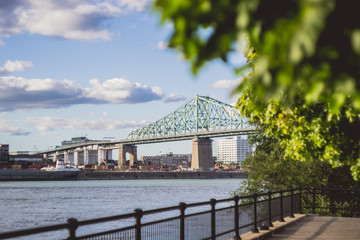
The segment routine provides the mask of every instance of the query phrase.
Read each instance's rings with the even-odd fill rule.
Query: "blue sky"
[[[197,94],[212,97],[230,104],[236,102],[236,97],[230,97],[231,90],[241,78],[235,75],[231,66],[245,64],[245,59],[239,54],[235,54],[228,65],[218,61],[211,62],[196,76],[191,75],[189,64],[181,58],[181,54],[165,47],[172,30],[172,24],[160,25],[160,17],[150,11],[150,0],[117,0],[101,1],[67,0],[62,1],[50,0],[5,0],[0,2],[0,143],[10,144],[10,151],[27,150],[45,150],[77,136],[86,136],[91,139],[102,139],[106,136],[124,140],[128,133],[132,130],[157,120],[173,111]],[[157,154],[171,151],[178,153],[191,153],[191,142],[175,143],[144,145],[139,147],[139,155]]]

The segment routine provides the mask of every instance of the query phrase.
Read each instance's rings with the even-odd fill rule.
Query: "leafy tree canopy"
[[[360,1],[328,0],[278,0],[274,1],[262,0],[157,0],[154,4],[154,10],[161,13],[162,22],[173,21],[174,31],[169,42],[169,46],[179,50],[191,64],[193,73],[197,73],[199,69],[209,61],[220,58],[226,61],[230,53],[236,51],[238,45],[245,37],[248,43],[244,51],[248,61],[247,65],[236,67],[235,71],[242,74],[247,68],[252,71],[237,88],[235,92],[243,93],[237,104],[242,113],[251,120],[261,124],[267,136],[276,138],[284,150],[285,157],[303,161],[324,161],[330,163],[335,167],[349,166],[355,179],[360,179],[360,141],[357,133],[360,120],[360,39]]]
[[[354,181],[350,173],[349,168],[342,167],[336,168],[332,168],[328,162],[316,161],[309,161],[303,162],[294,160],[285,156],[283,149],[274,137],[266,137],[262,130],[254,134],[248,136],[249,144],[256,144],[256,149],[242,164],[248,172],[248,177],[245,184],[241,184],[238,189],[230,194],[240,196],[245,195],[249,195],[254,193],[272,191],[277,191],[281,189],[317,187],[322,187],[342,189],[346,188],[351,189],[358,189],[360,185],[360,181]],[[350,197],[345,194],[330,194],[325,198],[329,205],[335,201],[345,201],[351,206],[356,205],[359,200],[355,196]],[[354,212],[358,216],[358,209],[352,207],[349,212]],[[348,214],[348,211],[343,212],[339,211],[336,215]]]
[[[296,161],[290,158],[285,157],[284,151],[276,139],[272,137],[266,137],[263,132],[258,132],[260,133],[250,135],[248,139],[250,144],[256,144],[256,150],[252,154],[252,155],[245,159],[242,164],[244,169],[248,171],[247,184],[241,185],[239,189],[234,192],[233,195],[249,195],[258,192],[260,188],[264,192],[269,191],[277,191],[281,189],[299,188],[328,186],[328,179],[333,171],[329,163],[317,161],[310,161],[304,162]]]

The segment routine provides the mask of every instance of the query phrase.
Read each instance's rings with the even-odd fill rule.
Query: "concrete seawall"
[[[66,171],[51,171],[53,172],[48,171],[32,170],[12,170],[14,169],[2,170],[1,168],[0,173],[0,181],[37,181],[44,180],[42,181],[51,180],[69,180],[76,179],[76,178],[79,173],[80,172]]]
[[[247,174],[240,172],[196,172],[198,171],[190,172],[163,172],[145,171],[141,172],[141,171],[132,172],[110,171],[81,171],[77,177],[77,179],[82,180],[100,180],[102,179],[107,180],[111,179],[116,180],[125,179],[123,180],[140,179],[206,179],[227,178],[247,178]]]
[[[44,180],[42,181],[51,180],[123,180],[146,179],[210,179],[233,178],[246,178],[248,174],[240,172],[196,172],[198,171],[190,172],[147,171],[136,171],[126,172],[114,170],[86,170],[78,172],[66,171],[52,171],[52,172],[36,170],[17,170],[10,169],[6,170],[0,170],[0,181],[37,181]]]

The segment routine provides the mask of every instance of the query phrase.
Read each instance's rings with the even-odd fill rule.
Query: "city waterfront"
[[[32,227],[66,222],[67,218],[74,217],[80,220],[114,215],[131,212],[136,208],[140,208],[146,210],[176,205],[180,202],[192,203],[203,201],[207,201],[212,198],[219,199],[230,197],[230,192],[236,189],[243,183],[244,179],[153,179],[151,180],[123,180],[79,181],[47,181],[35,182],[31,181],[23,182],[0,182],[0,188],[2,193],[0,197],[1,227],[0,232]]]

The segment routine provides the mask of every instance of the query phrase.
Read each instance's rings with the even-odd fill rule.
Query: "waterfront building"
[[[38,163],[43,161],[43,159],[42,154],[36,154],[35,152],[25,151],[18,151],[14,152],[10,152],[9,157],[10,161],[18,162],[25,161],[33,163]]]
[[[9,145],[7,144],[0,144],[0,162],[8,162],[9,160]]]
[[[233,163],[239,163],[239,164],[244,160],[245,160],[248,154],[252,152],[252,148],[249,144],[247,139],[244,139],[239,136],[235,136],[237,137],[221,139],[217,141],[217,161],[220,162],[220,161],[226,164]]]
[[[190,154],[174,154],[171,152],[165,154],[154,156],[142,156],[139,160],[143,162],[141,163],[146,166],[159,167],[165,167],[176,168],[180,166],[188,165],[190,164],[192,155]]]
[[[24,151],[19,151],[15,152],[10,152],[9,157],[10,163],[13,165],[12,168],[16,167],[19,168],[25,169],[29,168],[34,169],[39,169],[45,165],[45,162],[43,162],[43,158],[42,154],[36,154],[36,152]]]

